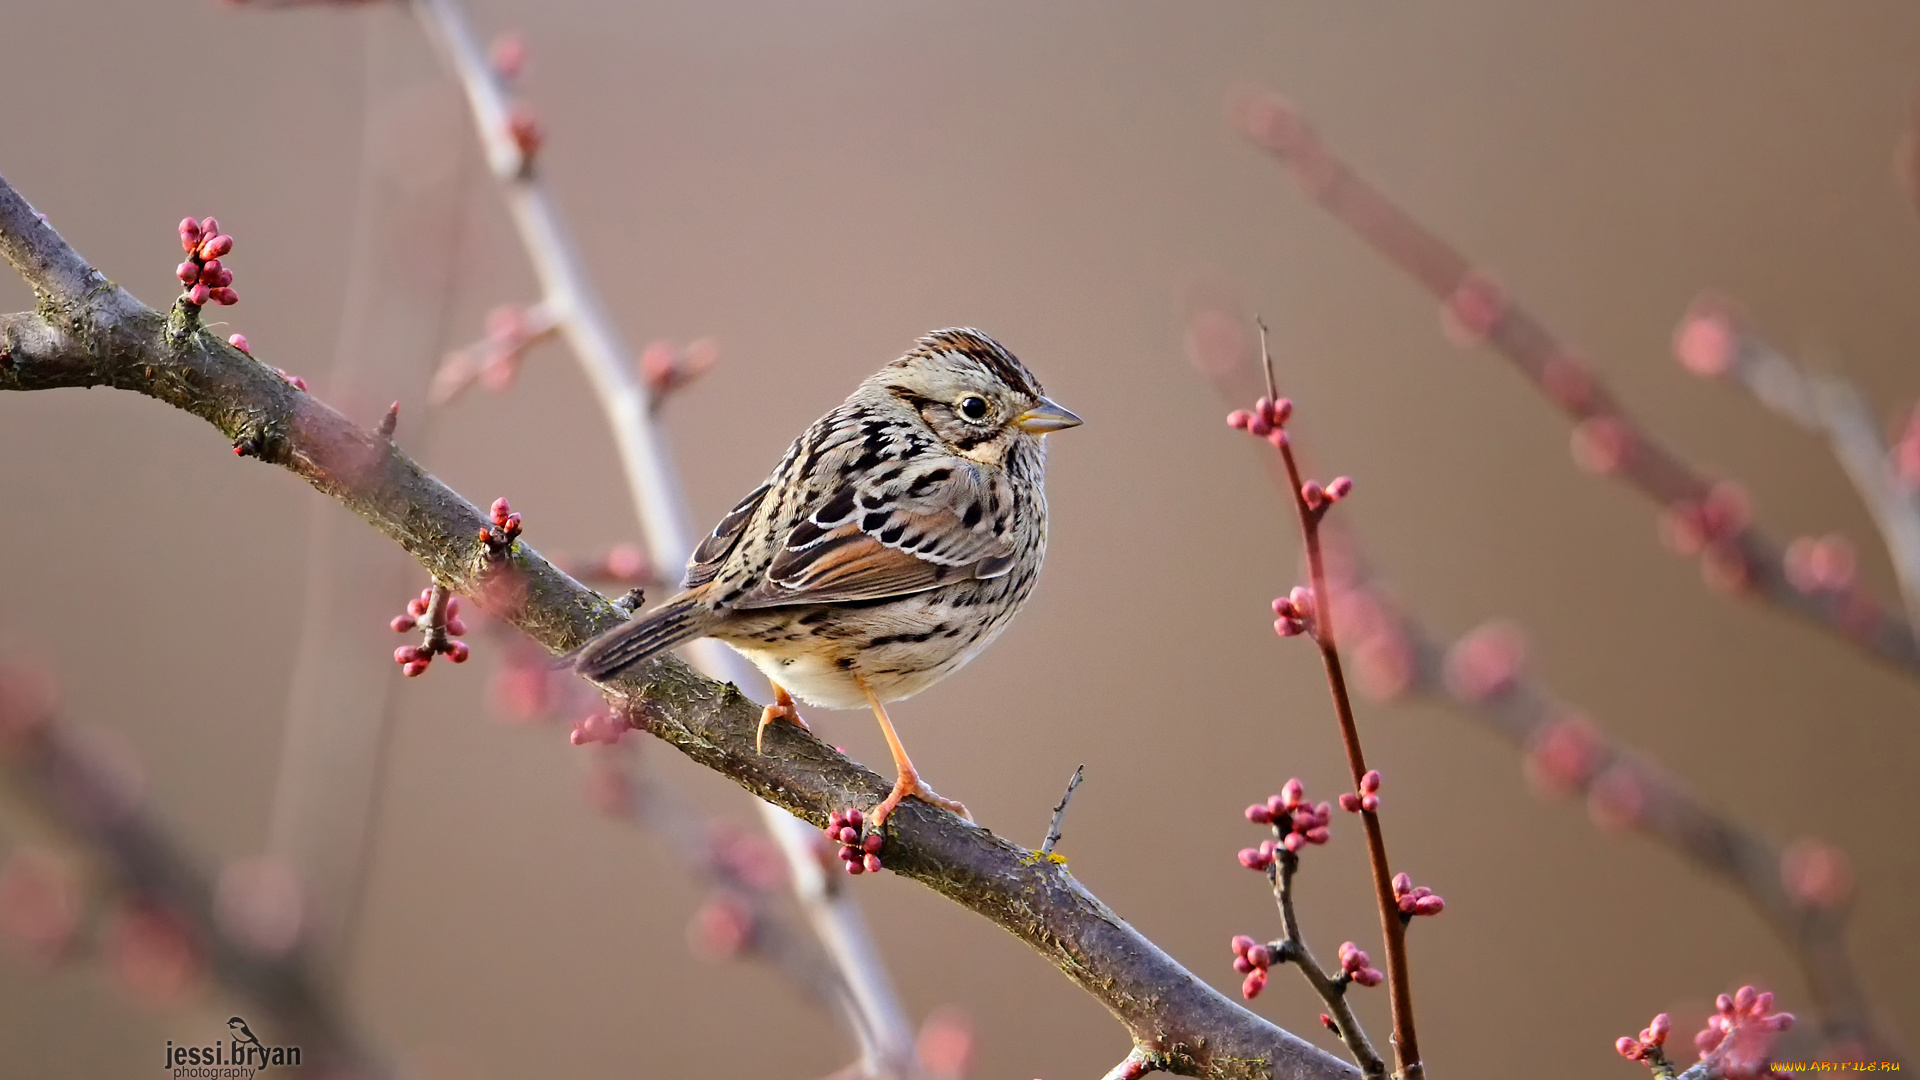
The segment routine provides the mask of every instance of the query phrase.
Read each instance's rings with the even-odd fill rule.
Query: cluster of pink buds
[[[425,672],[434,656],[443,654],[456,664],[463,663],[469,658],[470,650],[465,643],[448,639],[465,635],[468,627],[459,615],[460,598],[451,596],[445,598],[443,612],[434,612],[434,588],[430,586],[408,603],[406,613],[393,619],[389,624],[395,632],[404,633],[419,627],[426,631],[421,645],[401,646],[395,650],[394,660],[401,665],[406,676],[416,677]]]
[[[1377,812],[1380,805],[1379,792],[1381,785],[1381,774],[1376,770],[1369,770],[1362,778],[1358,792],[1346,792],[1339,796],[1339,804],[1343,810],[1352,813],[1366,812],[1371,813]]]
[[[1663,1013],[1656,1016],[1647,1028],[1641,1031],[1638,1038],[1623,1036],[1616,1040],[1615,1048],[1621,1056],[1634,1061],[1655,1060],[1663,1054],[1662,1049],[1671,1031],[1671,1020],[1668,1014]]]
[[[1266,439],[1277,448],[1285,447],[1289,441],[1283,427],[1293,412],[1293,403],[1288,399],[1283,398],[1276,400],[1263,396],[1256,403],[1254,410],[1234,410],[1228,415],[1227,422],[1233,429],[1245,431],[1256,437]]]
[[[232,249],[234,242],[232,236],[221,233],[216,219],[209,217],[203,220],[183,219],[178,227],[181,243],[188,256],[177,268],[176,273],[185,289],[182,299],[195,309],[212,302],[225,306],[237,303],[237,295],[231,287],[233,273],[220,262]]]
[[[1338,953],[1342,976],[1352,982],[1367,987],[1377,986],[1384,981],[1384,974],[1371,966],[1370,958],[1367,953],[1360,949],[1350,940],[1340,946]]]
[[[1414,886],[1408,873],[1400,873],[1393,878],[1392,887],[1398,908],[1404,920],[1416,916],[1432,916],[1440,914],[1444,910],[1445,900],[1425,886]]]
[[[625,715],[615,711],[600,710],[592,713],[583,720],[575,721],[569,739],[571,745],[580,746],[591,744],[615,745],[627,731],[633,729],[633,724]]]
[[[1313,592],[1304,586],[1295,586],[1286,597],[1276,598],[1272,603],[1272,609],[1276,617],[1274,624],[1275,632],[1282,637],[1291,637],[1306,633],[1311,627],[1315,609]]]
[[[1294,777],[1284,785],[1281,794],[1272,796],[1265,802],[1247,806],[1245,816],[1251,823],[1271,825],[1278,840],[1263,841],[1259,847],[1243,849],[1238,853],[1239,862],[1250,870],[1266,871],[1283,851],[1296,855],[1305,845],[1324,845],[1330,838],[1331,805],[1326,802],[1311,805],[1307,802],[1302,782]]]
[[[1743,986],[1734,995],[1720,994],[1716,1000],[1716,1013],[1708,1019],[1707,1026],[1695,1036],[1695,1046],[1704,1057],[1728,1047],[1729,1042],[1739,1043],[1743,1034],[1770,1036],[1790,1029],[1796,1018],[1790,1013],[1773,1013],[1774,995],[1770,992],[1757,991],[1751,986]],[[1727,1075],[1756,1075],[1752,1072],[1742,1073],[1729,1069]]]
[[[1347,498],[1353,490],[1353,482],[1350,477],[1340,476],[1331,481],[1323,487],[1319,482],[1311,480],[1305,481],[1301,486],[1300,497],[1310,511],[1322,511],[1332,504]]]
[[[879,872],[883,867],[879,854],[884,841],[878,833],[862,837],[865,816],[856,807],[831,812],[826,832],[829,840],[838,845],[837,856],[843,863],[848,874],[857,875],[867,872]]]
[[[1751,520],[1751,505],[1743,489],[1736,484],[1724,481],[1711,484],[1698,499],[1675,502],[1662,516],[1660,524],[1662,538],[1671,549],[1684,556],[1701,556],[1704,573],[1710,585],[1730,591],[1743,587],[1752,577],[1737,543]]]
[[[1842,536],[1830,535],[1822,538],[1800,537],[1791,542],[1785,551],[1783,569],[1790,584],[1802,593],[1843,593],[1851,589],[1855,581],[1856,561],[1852,545]]]
[[[1235,957],[1233,964],[1235,971],[1245,976],[1242,986],[1243,996],[1250,1000],[1256,997],[1264,988],[1274,956],[1271,947],[1257,942],[1249,936],[1241,935],[1233,938],[1231,944]]]
[[[489,547],[489,553],[497,557],[503,555],[521,531],[521,515],[512,511],[509,502],[504,496],[492,503],[490,511],[492,526],[480,528],[478,538]]]
[[[653,342],[642,351],[638,364],[643,379],[649,390],[651,398],[656,402],[711,370],[719,361],[719,345],[713,338],[703,338],[690,343],[683,349],[666,340]]]

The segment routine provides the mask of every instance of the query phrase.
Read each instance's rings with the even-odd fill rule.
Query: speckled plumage
[[[868,703],[861,682],[882,702],[901,699],[924,690],[980,653],[1006,626],[1032,593],[1047,545],[1043,433],[1080,422],[1045,398],[1037,379],[1009,352],[978,330],[948,329],[923,337],[912,350],[874,375],[792,444],[768,480],[727,514],[693,554],[681,595],[582,648],[575,665],[589,678],[602,679],[696,637],[712,636],[741,652],[773,681],[811,704],[847,709]]]

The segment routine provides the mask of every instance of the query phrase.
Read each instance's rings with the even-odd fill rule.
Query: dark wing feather
[[[691,556],[683,583],[683,589],[691,589],[711,581],[718,573],[726,558],[738,544],[748,523],[773,484],[768,481],[745,497],[723,517],[707,538],[703,539]]]
[[[868,600],[914,593],[956,581],[1004,574],[1012,565],[1013,545],[1004,528],[996,532],[995,524],[1012,506],[1005,480],[960,457],[922,458],[905,467],[855,474],[833,490],[792,530],[775,553],[762,581],[741,597],[736,606],[746,608]]]

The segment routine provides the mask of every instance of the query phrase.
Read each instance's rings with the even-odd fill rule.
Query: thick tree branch
[[[204,418],[231,440],[250,440],[261,460],[287,468],[359,515],[414,556],[439,582],[477,602],[554,653],[570,649],[623,620],[623,613],[518,541],[496,561],[477,537],[488,518],[386,440],[359,428],[261,363],[203,332],[169,343],[164,317],[96,276],[0,179],[0,250],[49,300],[40,312],[0,316],[0,391],[109,386],[141,393]],[[1042,955],[1115,1014],[1156,1069],[1206,1077],[1350,1080],[1354,1068],[1238,1006],[1193,975],[1109,910],[1060,866],[939,809],[909,801],[889,821],[886,866],[993,920]],[[753,742],[760,710],[731,685],[704,678],[676,658],[662,658],[604,687],[642,728],[767,801],[822,827],[832,808],[877,803],[891,784],[804,732],[782,726],[770,738],[774,752],[759,756]]]

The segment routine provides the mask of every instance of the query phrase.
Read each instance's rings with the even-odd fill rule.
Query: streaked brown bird
[[[896,784],[869,819],[877,829],[903,798],[914,795],[967,816],[965,808],[922,785],[883,704],[917,694],[967,663],[1002,632],[1032,593],[1047,545],[1043,436],[1083,421],[1046,397],[1038,380],[1013,354],[982,332],[965,328],[935,331],[877,373],[794,441],[769,478],[729,512],[694,552],[679,596],[585,645],[576,655],[575,667],[597,682],[698,637],[715,637],[749,658],[771,681],[777,699],[763,711],[756,743],[776,719],[804,725],[793,699],[829,708],[872,707],[899,771]]]

